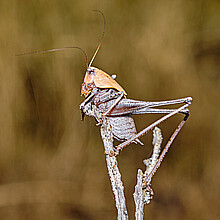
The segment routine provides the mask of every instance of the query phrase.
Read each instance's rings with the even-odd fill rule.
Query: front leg
[[[85,117],[85,113],[84,109],[86,104],[90,102],[91,102],[95,95],[96,94],[92,92],[80,105],[81,115],[81,120],[83,121]]]
[[[123,91],[118,93],[121,94],[119,96],[114,102],[107,110],[107,111],[102,114],[102,118],[100,119],[98,124],[96,124],[97,126],[101,125],[103,121],[107,114],[109,114],[112,110],[119,102],[124,96],[125,95]]]

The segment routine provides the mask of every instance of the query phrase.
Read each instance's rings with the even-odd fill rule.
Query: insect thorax
[[[93,100],[95,105],[100,106],[101,104],[106,103],[115,99],[119,97],[120,96],[120,92],[119,92],[115,89],[109,88],[111,89],[107,88],[107,89],[94,88],[93,92],[96,94],[94,98],[94,100]]]

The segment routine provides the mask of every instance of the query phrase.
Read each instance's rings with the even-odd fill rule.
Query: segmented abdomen
[[[124,141],[129,139],[137,133],[134,121],[131,115],[123,115],[125,116],[113,117],[108,117],[109,120],[111,125],[113,136],[116,139],[120,141]],[[137,139],[133,142],[142,144],[142,142],[138,139]]]

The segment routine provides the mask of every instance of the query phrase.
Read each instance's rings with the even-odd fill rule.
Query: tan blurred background
[[[86,67],[83,53],[77,50],[19,57],[14,57],[17,53],[68,46],[79,46],[86,50],[90,59],[100,39],[103,28],[103,22],[101,16],[92,12],[93,9],[99,9],[104,13],[107,21],[106,34],[100,51],[93,64],[111,74],[117,74],[117,81],[126,89],[129,98],[144,100],[163,100],[191,96],[194,100],[191,107],[191,116],[188,122],[174,143],[152,183],[155,195],[151,204],[145,208],[145,219],[220,219],[220,151],[219,147],[220,123],[219,111],[220,105],[220,67],[219,63],[220,53],[220,2],[216,0],[207,1],[203,0],[193,1],[180,0],[172,1],[130,1],[84,0],[78,1],[62,0],[47,1],[39,0],[20,1],[12,0],[0,0],[0,7],[0,175],[0,219],[89,219],[116,219],[116,210],[106,168],[104,152],[99,130],[92,118],[86,118],[85,122],[80,121],[79,104],[84,100],[80,95],[80,89]],[[144,168],[142,160],[149,156],[152,150],[152,133],[142,137],[145,147],[131,145],[119,155],[119,164],[124,182],[130,219],[134,219],[134,205],[132,196],[138,168]],[[176,116],[161,125],[165,142],[182,117]],[[139,131],[160,116],[159,115],[134,117]]]

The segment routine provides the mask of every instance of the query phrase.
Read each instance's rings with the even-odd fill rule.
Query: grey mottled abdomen
[[[129,139],[137,133],[136,127],[133,119],[131,115],[123,115],[125,116],[115,117],[108,117],[109,120],[111,125],[113,136],[113,137],[119,141],[124,141]],[[138,139],[137,140],[136,138],[135,143],[144,144]]]

